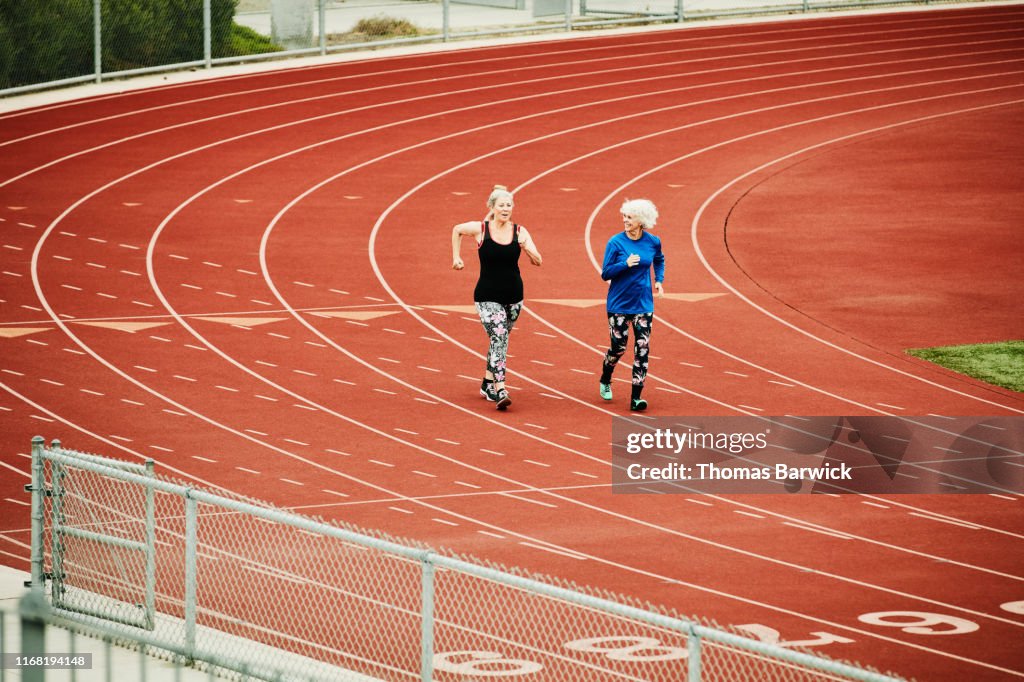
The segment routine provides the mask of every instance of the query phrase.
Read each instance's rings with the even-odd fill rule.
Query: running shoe
[[[512,403],[511,399],[506,389],[503,388],[496,391],[496,396],[497,400],[496,409],[502,411],[506,410]]]
[[[480,389],[480,395],[491,402],[497,402],[497,397],[495,393],[493,381],[487,381],[486,379],[482,381]]]
[[[612,387],[610,383],[599,383],[599,390],[600,396],[603,400],[607,401],[611,401],[613,397]]]
[[[630,409],[633,411],[643,411],[647,409],[648,405],[647,401],[641,398],[631,399]]]

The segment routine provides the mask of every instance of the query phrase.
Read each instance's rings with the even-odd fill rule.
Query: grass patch
[[[360,19],[353,28],[353,32],[372,38],[412,37],[420,34],[419,28],[406,19],[383,16],[377,16]]]
[[[1015,391],[1024,392],[1024,340],[1005,341],[1007,342],[914,349],[906,351],[911,355],[924,359],[957,372]]]

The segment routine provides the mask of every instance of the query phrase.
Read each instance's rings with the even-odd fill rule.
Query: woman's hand
[[[664,298],[664,288],[662,282],[655,282],[654,286],[656,294],[659,298]]]
[[[631,268],[637,265],[640,261],[640,256],[637,254],[631,254],[626,261],[627,266]]]
[[[460,258],[455,258],[453,261],[452,268],[455,270],[460,270],[464,269],[464,261]]]

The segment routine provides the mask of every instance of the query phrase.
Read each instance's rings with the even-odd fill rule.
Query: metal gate
[[[153,478],[153,461],[140,464],[99,457],[63,449],[58,441],[53,441],[50,449],[71,460],[55,461],[44,457],[45,441],[33,438],[33,483],[26,487],[38,493],[32,496],[32,531],[33,535],[32,580],[34,585],[44,586],[47,579],[51,581],[51,600],[54,608],[153,631],[155,620],[155,585],[156,559],[154,490],[150,487],[106,478],[75,466],[75,462],[97,464]]]

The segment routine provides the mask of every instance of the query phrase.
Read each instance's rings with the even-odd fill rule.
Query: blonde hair
[[[487,201],[488,208],[493,208],[498,200],[506,197],[514,203],[514,199],[512,193],[508,191],[507,187],[504,185],[495,185]]]
[[[652,229],[656,224],[659,214],[657,209],[653,202],[647,199],[627,200],[621,205],[620,213],[634,217],[641,224],[644,229]]]

